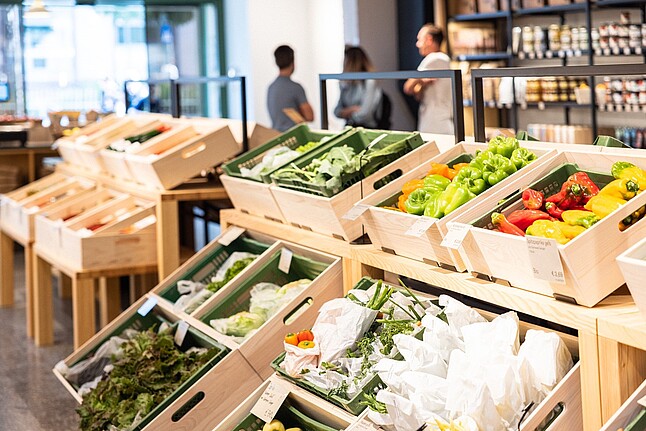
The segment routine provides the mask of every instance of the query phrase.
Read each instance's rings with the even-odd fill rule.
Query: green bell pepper
[[[531,151],[525,148],[518,148],[514,150],[510,159],[513,162],[517,169],[521,169],[533,161],[537,159],[537,156]]]
[[[509,159],[512,155],[513,151],[519,148],[519,144],[518,140],[514,137],[505,137],[500,135],[491,139],[488,144],[488,149],[495,154],[499,154]]]
[[[494,153],[488,150],[480,151],[482,150],[477,150],[475,154],[475,156],[469,164],[469,166],[477,168],[481,170],[482,171],[484,167],[483,163],[494,155]]]
[[[464,185],[473,193],[477,195],[483,192],[487,187],[486,181],[482,178],[483,174],[482,170],[472,166],[468,166],[461,169],[453,180],[453,182]]]
[[[440,203],[443,192],[437,192],[432,195],[427,204],[424,210],[423,215],[428,217],[440,219],[444,215],[443,210]]]
[[[484,167],[483,176],[489,185],[493,186],[518,170],[511,160],[499,154],[496,154],[484,162]]]
[[[435,174],[425,176],[424,180],[424,187],[431,188],[436,190],[441,191],[445,190],[447,186],[451,183],[451,180],[443,176]]]
[[[407,213],[412,214],[419,215],[423,214],[426,206],[429,201],[434,193],[440,193],[439,191],[429,188],[423,187],[415,190],[410,194],[404,204]]]
[[[440,211],[442,215],[448,214],[470,200],[477,196],[473,193],[464,185],[456,183],[451,183],[439,198]]]

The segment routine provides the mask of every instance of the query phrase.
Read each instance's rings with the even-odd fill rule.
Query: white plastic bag
[[[385,404],[390,417],[391,417],[395,427],[399,431],[414,431],[424,424],[424,420],[420,416],[413,403],[407,399],[403,397],[386,390],[380,390],[376,396],[377,401]]]
[[[429,314],[426,314],[422,320],[422,325],[425,329],[423,333],[423,341],[434,349],[438,351],[444,361],[448,362],[451,352],[456,349],[463,350],[465,349],[463,341],[458,337],[456,332],[451,330],[448,324],[439,318]]]
[[[286,352],[283,366],[286,372],[291,376],[295,378],[301,377],[301,371],[305,369],[311,369],[316,367],[318,363],[318,359],[320,352],[318,345],[307,349],[300,348],[291,344],[284,343],[285,352]]]
[[[487,322],[477,311],[455,299],[446,295],[440,295],[439,300],[440,305],[444,307],[444,312],[447,318],[451,331],[459,338],[463,337],[462,336],[461,328],[474,323]]]
[[[441,353],[428,344],[411,336],[407,335],[397,334],[392,338],[397,348],[409,365],[411,371],[417,371],[427,373],[444,378],[446,377],[447,365],[442,358]]]
[[[520,343],[519,340],[519,320],[516,312],[508,312],[497,317],[491,322],[476,323],[462,327],[461,331],[464,339],[466,353],[470,356],[477,357],[480,355],[492,356],[505,355],[517,355]]]
[[[528,330],[525,336],[525,342],[520,346],[519,357],[524,358],[532,367],[537,377],[543,386],[543,392],[546,396],[566,374],[572,368],[573,364],[572,356],[560,336],[553,332],[547,332],[536,330]]]
[[[303,279],[286,284],[282,287],[272,283],[259,283],[253,286],[250,295],[251,295],[249,311],[253,313],[264,316],[267,320],[274,315],[283,307],[297,296],[306,288],[310,285],[311,280]]]

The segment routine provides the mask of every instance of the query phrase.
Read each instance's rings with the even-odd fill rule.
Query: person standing
[[[418,131],[423,132],[445,134],[454,134],[453,119],[453,109],[451,83],[450,79],[436,79],[426,78],[422,79],[412,78],[406,81],[404,85],[404,93],[415,96],[420,103],[418,118]],[[425,24],[418,32],[416,45],[423,59],[418,67],[418,71],[445,69],[450,69],[450,58],[444,53],[440,49],[444,36],[440,28],[432,24]]]
[[[303,87],[290,79],[295,70],[294,61],[294,52],[292,48],[286,45],[281,45],[274,52],[275,62],[279,69],[279,76],[269,85],[267,96],[267,106],[272,123],[272,127],[278,131],[283,132],[296,124],[285,112],[286,109],[292,109],[306,121],[311,122],[314,118],[312,107],[308,102]]]
[[[376,128],[378,125],[379,116],[383,95],[382,91],[375,80],[370,79],[363,81],[341,81],[340,86],[341,90],[340,97],[334,112],[336,117],[346,119],[346,125],[353,126],[360,126],[368,128]],[[373,72],[374,68],[369,58],[362,48],[355,46],[349,46],[345,48],[343,73],[360,72]]]

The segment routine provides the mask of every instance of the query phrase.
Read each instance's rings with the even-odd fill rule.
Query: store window
[[[24,112],[21,50],[20,27],[20,7],[17,5],[4,5],[0,4],[0,114],[12,114]]]

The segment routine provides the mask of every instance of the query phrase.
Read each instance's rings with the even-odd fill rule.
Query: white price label
[[[289,394],[289,389],[285,387],[277,381],[270,381],[267,387],[250,412],[262,420],[268,423],[272,421],[283,403]]]
[[[350,220],[353,221],[359,218],[363,213],[367,211],[370,207],[369,205],[359,204],[355,204],[344,216],[343,214],[342,219]]]
[[[638,404],[644,407],[646,407],[646,396],[644,396],[644,397],[639,400],[638,399]]]
[[[177,345],[180,346],[183,344],[186,335],[189,327],[189,324],[185,321],[183,320],[178,323],[178,325],[174,335],[174,340]]]
[[[438,219],[424,216],[420,216],[415,222],[405,233],[406,236],[418,237],[418,238],[422,236],[430,227],[438,221]]]
[[[279,270],[283,272],[288,274],[290,270],[293,255],[292,251],[286,248],[281,249],[281,253],[278,265]]]
[[[230,228],[219,237],[217,241],[220,244],[224,246],[228,246],[239,237],[243,232],[244,234],[245,229],[237,226],[234,226]]]
[[[448,226],[449,230],[447,234],[441,243],[441,246],[446,247],[453,249],[459,249],[467,234],[471,227],[471,225],[459,223],[454,223]]]
[[[156,297],[150,297],[144,303],[138,310],[138,314],[145,317],[157,304],[157,300],[158,301]]]
[[[377,431],[382,429],[375,424],[364,418],[360,418],[348,426],[345,431]]]
[[[546,238],[530,236],[526,236],[527,246],[529,256],[533,271],[533,276],[538,279],[561,284],[565,284],[564,270],[562,264],[556,240],[551,238]]]

